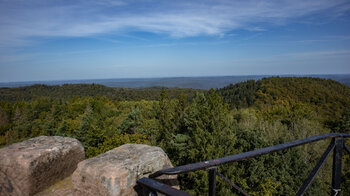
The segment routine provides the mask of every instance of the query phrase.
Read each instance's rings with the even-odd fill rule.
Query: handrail
[[[164,194],[180,196],[191,196],[191,195],[185,192],[175,189],[168,185],[166,185],[155,180],[147,178],[143,177],[145,178],[142,178],[137,181],[138,183],[139,184],[144,187],[153,189],[153,190]],[[149,195],[149,191],[145,191],[144,195]]]
[[[252,158],[262,155],[310,143],[326,139],[332,138],[332,141],[303,184],[296,195],[303,195],[306,191],[316,175],[329,155],[331,151],[334,151],[333,156],[333,170],[331,195],[338,195],[341,191],[340,187],[341,177],[342,153],[343,148],[350,154],[350,148],[345,143],[345,138],[349,138],[350,134],[346,133],[329,133],[310,137],[264,148],[250,151],[238,154],[210,160],[179,166],[158,171],[150,175],[150,178],[143,178],[137,181],[137,182],[151,193],[151,195],[156,195],[156,192],[160,192],[164,194],[172,196],[179,195],[189,195],[181,190],[172,189],[168,186],[154,180],[150,179],[158,177],[162,175],[175,175],[198,170],[208,169],[209,173],[209,196],[215,196],[215,179],[217,175],[233,186],[237,190],[244,195],[248,195],[245,191],[223,176],[222,174],[218,173],[216,167],[228,163],[235,162]]]
[[[199,162],[166,169],[158,171],[150,175],[151,179],[162,175],[175,175],[192,171],[199,170],[221,165],[226,163],[239,161],[274,152],[301,145],[314,142],[325,139],[339,137],[350,137],[350,134],[342,133],[330,133],[310,137],[303,139],[297,140],[290,142],[255,150],[242,153],[225,157],[214,159],[207,161]]]

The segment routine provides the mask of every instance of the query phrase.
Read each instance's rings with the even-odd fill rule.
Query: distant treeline
[[[222,88],[230,84],[234,84],[245,81],[250,80],[259,80],[263,78],[270,77],[274,77],[274,75],[238,75],[236,76],[214,76],[192,77],[176,77],[154,78],[142,78],[108,79],[75,80],[53,81],[40,81],[16,82],[0,83],[0,87],[14,87],[29,86],[35,84],[57,85],[70,84],[99,84],[110,87],[117,88],[147,88],[157,86],[162,86],[170,88],[183,88],[204,89],[208,90],[212,88]],[[330,74],[326,75],[318,74],[312,75],[282,75],[279,77],[311,77],[316,78],[331,79],[346,85],[350,86],[350,74]]]
[[[165,151],[175,166],[218,158],[329,132],[343,132],[350,133],[350,88],[335,81],[313,78],[284,78],[274,77],[260,80],[243,82],[220,89],[207,91],[188,89],[169,89],[161,88],[139,89],[115,89],[97,85],[74,85],[52,86],[38,85],[12,89],[1,89],[0,114],[0,147],[41,135],[54,135],[74,137],[81,141],[86,151],[87,157],[93,157],[125,143],[143,143],[159,146]],[[251,195],[294,195],[315,165],[330,141],[321,141],[314,143],[218,167],[219,172],[244,189]],[[208,195],[208,171],[198,171],[179,175],[180,184],[182,189],[193,195]],[[329,195],[332,172],[332,160],[329,158],[310,187],[306,195]],[[344,195],[350,193],[350,156],[344,152],[342,187]],[[225,182],[217,180],[217,195],[233,195],[238,194]]]
[[[36,85],[14,88],[0,88],[0,100],[5,101],[13,102],[20,101],[30,101],[39,98],[60,99],[64,100],[75,97],[107,97],[108,99],[121,101],[122,100],[131,100],[135,101],[140,100],[157,100],[160,94],[162,87],[142,88],[114,88],[108,87],[98,84],[75,84],[53,85],[55,86],[48,85],[36,84]],[[197,92],[204,92],[207,90],[195,89],[167,88],[167,90],[171,98],[174,98],[181,94],[189,95],[189,97],[194,97]]]

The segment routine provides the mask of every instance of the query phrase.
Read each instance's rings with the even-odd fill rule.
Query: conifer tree
[[[159,143],[159,146],[168,153],[172,153],[172,148],[171,143],[173,136],[173,127],[174,129],[173,120],[173,111],[170,99],[165,88],[162,88],[158,103],[155,107],[156,114],[156,118],[158,122],[158,126],[159,134],[157,138],[157,143]]]
[[[142,128],[140,128],[141,123],[140,112],[139,108],[135,108],[135,109],[131,111],[128,115],[122,122],[120,126],[118,127],[117,132],[118,133],[125,133],[129,134],[140,133],[142,132]]]

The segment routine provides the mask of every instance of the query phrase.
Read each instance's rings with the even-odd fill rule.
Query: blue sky
[[[51,80],[152,77],[240,75],[275,74],[350,74],[350,0],[247,0],[243,1],[227,0],[184,0],[171,1],[161,0],[95,0],[0,0],[0,82]]]

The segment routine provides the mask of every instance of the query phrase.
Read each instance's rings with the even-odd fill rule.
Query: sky
[[[115,78],[138,78],[192,76],[268,75],[301,74],[350,74],[350,0],[192,0],[127,0],[0,0],[0,82]]]

